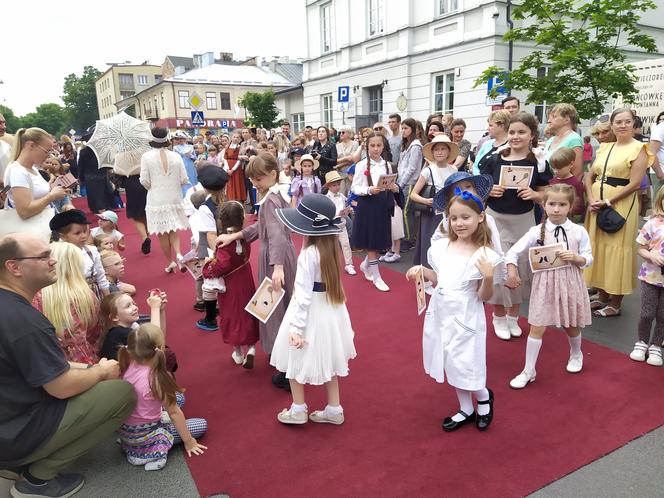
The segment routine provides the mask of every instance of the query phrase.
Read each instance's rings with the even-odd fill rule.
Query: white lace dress
[[[143,154],[141,158],[141,165],[140,182],[147,190],[146,216],[148,232],[152,234],[161,234],[179,230],[186,230],[190,227],[185,213],[182,192],[182,186],[187,184],[189,180],[182,159],[179,154],[165,149],[153,149]]]

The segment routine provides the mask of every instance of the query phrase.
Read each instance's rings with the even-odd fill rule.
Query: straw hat
[[[448,147],[450,151],[447,162],[452,164],[459,154],[459,148],[457,144],[451,141],[449,137],[445,134],[441,134],[435,136],[432,141],[426,144],[423,148],[423,154],[429,163],[435,163],[435,160],[433,156],[433,148],[436,144],[440,143],[444,143]]]
[[[296,161],[295,166],[296,171],[301,171],[301,163],[304,161],[308,161],[312,162],[314,171],[315,170],[317,170],[319,166],[319,161],[315,160],[311,154],[305,154],[301,156],[300,160]]]
[[[343,177],[338,173],[339,172],[335,170],[327,173],[326,172],[325,179],[325,184],[323,185],[328,185],[337,181],[343,180]]]

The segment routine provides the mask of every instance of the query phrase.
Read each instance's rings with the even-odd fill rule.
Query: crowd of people
[[[578,131],[579,118],[573,104],[553,105],[542,138],[536,117],[520,110],[520,100],[509,96],[488,118],[488,131],[474,147],[465,137],[466,122],[450,115],[431,115],[426,123],[392,113],[386,122],[359,130],[308,127],[294,134],[286,121],[276,130],[244,129],[221,135],[195,135],[154,127],[148,150],[127,177],[99,167],[92,149],[32,128],[17,130],[10,150],[1,136],[2,204],[0,230],[0,338],[0,466],[2,476],[16,479],[12,496],[70,496],[84,485],[82,475],[62,473],[76,458],[115,433],[129,463],[152,471],[164,468],[172,445],[182,443],[190,457],[208,449],[197,441],[208,429],[205,418],[185,418],[183,388],[176,382],[177,356],[167,345],[167,293],[155,288],[144,297],[150,315],[139,315],[136,286],[125,280],[124,251],[131,251],[118,227],[117,211],[123,204],[139,235],[143,254],[151,254],[151,236],[156,236],[165,260],[164,272],[191,271],[193,308],[205,315],[194,325],[207,333],[219,330],[236,366],[252,370],[259,344],[275,370],[271,384],[292,393],[292,404],[276,415],[281,424],[344,423],[338,385],[356,354],[341,274],[367,280],[367,290],[389,291],[379,266],[396,262],[411,250],[413,265],[405,275],[431,295],[423,329],[423,369],[438,383],[448,382],[456,391],[460,408],[441,423],[447,433],[472,422],[482,432],[492,425],[494,393],[487,385],[485,302],[492,306],[492,331],[505,342],[524,333],[518,322],[521,305],[529,300],[525,366],[508,384],[520,390],[536,380],[536,365],[546,327],[564,328],[571,347],[565,370],[573,374],[583,371],[582,330],[594,320],[620,315],[622,299],[641,281],[641,314],[631,359],[661,367],[664,336],[664,233],[664,170],[664,113],[660,114],[648,145],[641,139],[637,114],[624,107],[597,119],[590,132],[600,144],[595,151]],[[258,283],[269,277],[272,291],[284,295],[264,321],[243,310],[256,291],[250,259],[253,241],[259,241]],[[305,385],[326,385],[327,406],[310,413],[305,401]],[[70,199],[85,194],[94,223]],[[656,191],[651,210],[643,209],[651,183]],[[363,254],[358,277],[352,253]],[[69,173],[78,180],[74,185],[58,180]],[[297,251],[291,233],[305,237]]]

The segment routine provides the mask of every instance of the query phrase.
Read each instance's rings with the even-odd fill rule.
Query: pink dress
[[[533,272],[529,309],[528,322],[535,326],[584,327],[591,324],[591,314],[589,298],[583,276],[582,270],[590,266],[593,260],[589,237],[584,227],[573,223],[569,219],[559,226],[550,221],[546,220],[544,242],[545,246],[562,242],[568,249],[585,258],[586,264],[581,267],[571,265],[548,270]],[[533,227],[515,244],[510,248],[505,257],[506,264],[516,264],[521,253],[527,258],[529,248],[538,246],[541,232],[541,224]]]

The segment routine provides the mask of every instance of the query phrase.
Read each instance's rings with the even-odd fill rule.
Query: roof
[[[303,64],[299,63],[277,63],[276,66],[276,72],[280,74],[290,81],[294,85],[299,85],[302,83],[303,75]]]
[[[193,57],[185,57],[173,56],[168,55],[166,56],[175,67],[183,67],[187,70],[192,69],[194,66],[193,61]]]
[[[246,86],[260,86],[289,87],[294,84],[283,76],[264,67],[220,64],[213,64],[205,67],[194,69],[183,74],[175,76],[166,80],[172,82],[203,83],[211,83]]]

